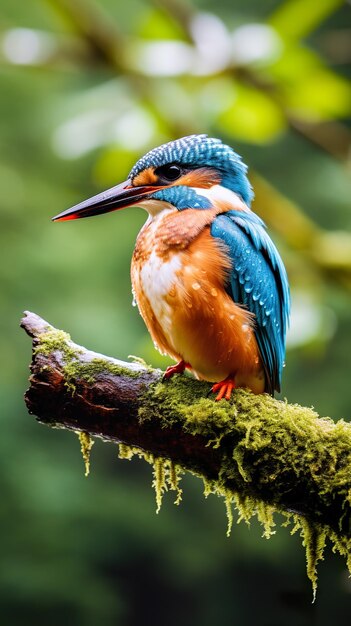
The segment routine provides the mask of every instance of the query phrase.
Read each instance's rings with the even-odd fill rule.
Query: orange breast
[[[139,235],[132,263],[132,279],[134,294],[143,318],[158,349],[177,360],[183,360],[191,364],[192,371],[198,378],[213,381],[223,380],[229,375],[234,375],[238,385],[247,386],[259,394],[264,388],[264,376],[260,357],[253,329],[254,317],[250,312],[233,302],[224,287],[230,264],[224,246],[210,234],[209,225],[214,217],[213,210],[189,210],[182,212],[170,212],[149,222]]]

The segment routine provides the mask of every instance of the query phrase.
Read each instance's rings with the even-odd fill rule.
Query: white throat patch
[[[219,203],[229,205],[233,209],[244,211],[250,211],[249,207],[245,204],[235,192],[221,185],[217,184],[207,189],[201,188],[193,188],[196,193],[205,197],[215,206]]]
[[[157,216],[162,216],[169,212],[173,212],[177,210],[171,203],[165,201],[153,199],[145,200],[140,202],[140,206],[146,210],[151,218],[155,218]]]

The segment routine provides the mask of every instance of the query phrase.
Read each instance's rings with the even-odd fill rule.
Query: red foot
[[[166,371],[164,372],[163,379],[168,379],[172,377],[175,374],[179,373],[179,374],[183,373],[185,369],[190,367],[190,364],[182,360],[183,361],[181,361],[175,365],[167,367]]]
[[[227,400],[230,400],[232,391],[236,387],[234,378],[228,376],[225,380],[215,383],[210,390],[214,393],[218,392],[217,397],[216,395],[215,401],[218,401],[224,398]]]

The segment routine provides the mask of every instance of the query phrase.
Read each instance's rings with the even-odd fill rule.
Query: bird
[[[262,220],[251,208],[253,191],[247,175],[247,167],[234,149],[217,138],[198,134],[179,138],[152,149],[136,162],[126,181],[74,206],[54,217],[53,221],[73,220],[105,213],[131,206],[140,206],[148,211],[148,218],[138,234],[131,264],[131,276],[133,295],[156,348],[177,362],[164,372],[165,380],[188,369],[198,379],[211,382],[216,401],[230,400],[234,388],[244,387],[256,394],[280,392],[285,355],[285,342],[290,310],[290,294],[287,274],[282,260]]]

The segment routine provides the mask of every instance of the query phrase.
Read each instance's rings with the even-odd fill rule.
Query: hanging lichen
[[[120,459],[128,460],[132,459],[135,453],[135,449],[122,443],[121,443],[119,444],[118,445],[118,451],[119,449],[118,455]]]
[[[182,499],[182,490],[180,486],[181,477],[184,472],[183,468],[169,459],[161,457],[157,457],[139,448],[130,446],[123,444],[119,444],[119,459],[131,460],[135,455],[143,459],[153,467],[153,480],[152,484],[155,490],[156,502],[156,512],[158,513],[161,509],[164,492],[170,490],[176,492],[176,498],[173,504],[179,505]]]
[[[274,516],[274,507],[267,505],[262,502],[257,504],[256,511],[258,520],[262,525],[264,530],[263,535],[264,538],[268,539],[277,532],[273,528],[275,527]]]
[[[216,493],[216,486],[213,482],[208,479],[204,477],[202,479],[204,487],[204,489],[203,493],[205,498],[207,498],[210,494],[215,493]]]
[[[154,478],[152,483],[155,490],[156,504],[157,505],[156,512],[158,514],[161,508],[163,496],[164,491],[167,490],[167,484],[165,476],[165,466],[166,460],[160,457],[156,457],[153,462],[154,471],[153,472]]]
[[[90,455],[91,451],[94,441],[88,433],[83,431],[78,431],[77,434],[79,439],[81,450],[82,455],[85,467],[85,476],[88,477],[90,470]]]
[[[227,520],[227,529],[226,536],[230,538],[233,522],[233,513],[232,508],[233,498],[232,494],[227,493],[225,497],[225,504]]]
[[[166,475],[169,487],[171,490],[176,491],[176,498],[174,504],[178,506],[182,499],[182,494],[183,492],[180,486],[181,477],[184,472],[180,466],[169,460],[169,465],[166,471]]]
[[[317,566],[319,561],[323,559],[324,550],[326,542],[327,530],[321,526],[316,524],[312,524],[306,519],[300,516],[297,520],[297,524],[301,529],[301,535],[306,552],[307,574],[312,583],[313,597],[313,602],[315,601],[317,588]]]

